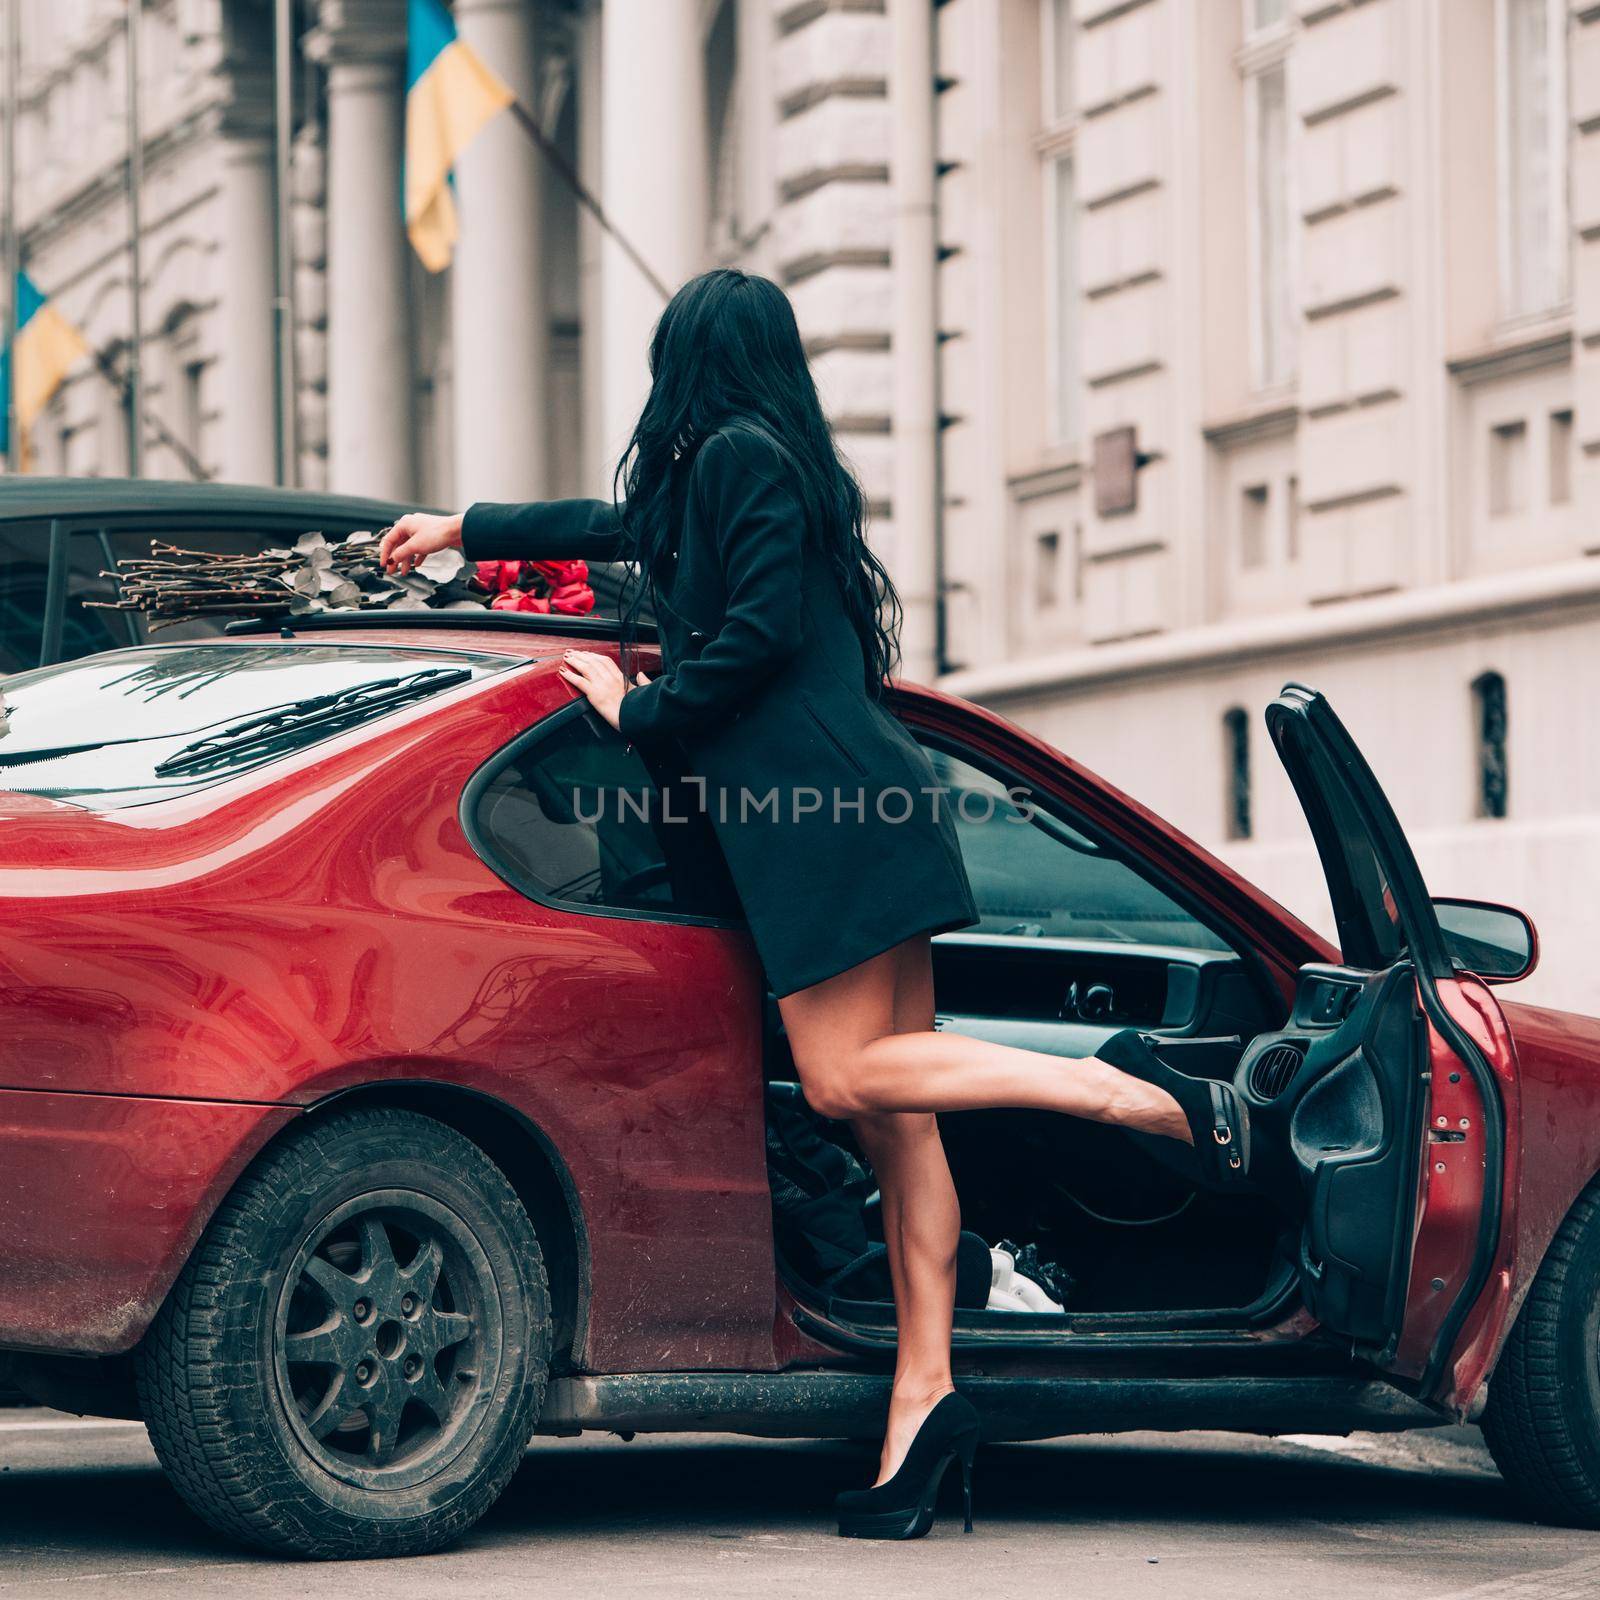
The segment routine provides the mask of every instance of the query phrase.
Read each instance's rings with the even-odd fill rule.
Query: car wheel
[[[1600,1529],[1600,1190],[1590,1188],[1574,1205],[1549,1247],[1491,1379],[1482,1428],[1499,1471],[1536,1519],[1565,1525]]]
[[[392,1557],[437,1549],[467,1530],[497,1498],[521,1460],[542,1404],[552,1344],[549,1300],[541,1250],[526,1212],[503,1174],[476,1145],[446,1125],[409,1111],[381,1109],[338,1114],[297,1127],[260,1157],[219,1208],[137,1353],[140,1405],[158,1456],[185,1501],[219,1531],[276,1551],[319,1557]]]

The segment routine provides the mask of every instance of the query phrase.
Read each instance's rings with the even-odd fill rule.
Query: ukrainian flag
[[[13,392],[23,470],[26,470],[27,442],[30,429],[72,367],[89,352],[89,345],[80,332],[44,297],[26,273],[19,273],[16,284],[17,326],[14,349],[0,351],[0,399]],[[9,450],[6,408],[0,405],[0,450]]]
[[[458,230],[449,177],[457,158],[485,124],[515,99],[511,91],[458,36],[452,19],[439,0],[409,0],[404,208],[408,234],[426,269],[436,273],[449,265]]]

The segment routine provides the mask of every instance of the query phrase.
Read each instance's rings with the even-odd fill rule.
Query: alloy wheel
[[[349,1200],[322,1219],[303,1242],[282,1284],[273,1333],[273,1368],[287,1421],[312,1460],[337,1478],[362,1487],[404,1487],[436,1474],[469,1441],[494,1390],[501,1358],[499,1295],[490,1263],[467,1225],[451,1209],[419,1193],[385,1189]]]

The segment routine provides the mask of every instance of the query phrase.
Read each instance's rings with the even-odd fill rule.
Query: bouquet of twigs
[[[470,563],[456,550],[435,551],[404,577],[387,574],[377,562],[379,534],[357,530],[341,540],[328,540],[320,531],[302,534],[292,547],[233,555],[194,551],[152,539],[150,556],[118,560],[115,571],[102,574],[118,580],[119,599],[88,604],[143,613],[151,631],[198,616],[300,614],[335,609],[411,611],[497,608],[586,614],[595,604],[584,563]]]

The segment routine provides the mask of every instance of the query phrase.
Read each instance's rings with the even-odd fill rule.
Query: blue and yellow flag
[[[409,0],[404,208],[408,234],[426,269],[435,273],[449,266],[458,232],[455,207],[450,188],[450,174],[457,158],[485,124],[514,100],[514,95],[458,36],[452,19],[439,0]]]
[[[0,400],[13,392],[23,470],[26,470],[28,432],[74,364],[91,352],[83,335],[46,299],[26,273],[19,273],[15,288],[17,300],[17,328],[14,349],[0,351]],[[6,407],[0,404],[0,450],[9,450]]]

